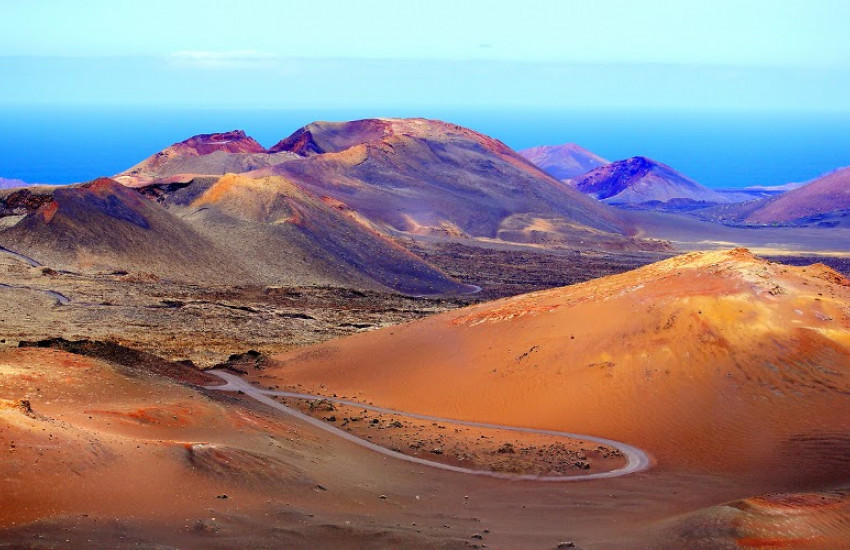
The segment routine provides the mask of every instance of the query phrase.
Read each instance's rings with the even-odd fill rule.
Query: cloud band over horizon
[[[735,67],[660,64],[610,64],[468,60],[319,59],[289,58],[252,50],[220,51],[184,50],[164,56],[122,56],[93,58],[28,56],[0,57],[0,74],[15,75],[0,91],[0,104],[125,105],[273,108],[388,106],[442,106],[476,108],[605,108],[688,109],[821,110],[850,111],[850,69]]]

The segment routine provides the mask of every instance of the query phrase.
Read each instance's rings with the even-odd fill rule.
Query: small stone
[[[511,454],[515,453],[515,451],[514,446],[510,443],[506,443],[497,449],[497,453],[504,454]]]
[[[483,539],[483,535],[479,534],[480,533],[476,533],[472,535],[471,538],[479,540],[481,540]]]
[[[575,544],[571,541],[563,541],[565,542],[561,542],[555,547],[558,549],[571,548],[575,548]]]

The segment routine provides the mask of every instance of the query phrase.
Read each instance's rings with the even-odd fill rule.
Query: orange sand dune
[[[844,278],[824,266],[792,267],[765,262],[742,250],[684,255],[630,272],[569,287],[525,295],[454,311],[410,324],[343,339],[277,357],[278,365],[252,376],[264,384],[296,385],[309,392],[352,397],[389,408],[452,418],[579,432],[616,439],[641,447],[654,455],[659,467],[698,472],[722,472],[749,479],[770,478],[774,488],[850,480],[850,288]]]
[[[745,499],[712,507],[663,522],[655,548],[734,548],[744,549],[767,548],[821,549],[828,548],[845,548],[850,537],[850,495],[845,491],[779,494]]]

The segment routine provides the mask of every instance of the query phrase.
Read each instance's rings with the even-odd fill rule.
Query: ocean
[[[432,108],[372,110],[354,109],[279,110],[212,110],[190,109],[48,107],[0,108],[0,177],[43,183],[72,183],[120,172],[170,144],[200,133],[242,129],[268,147],[312,120],[344,120],[380,116],[421,116],[451,121],[495,137],[516,149],[538,145],[574,142],[612,161],[643,154],[669,165],[706,186],[720,188],[783,184],[809,180],[833,169],[850,165],[850,113],[784,113],[635,111],[457,110]]]

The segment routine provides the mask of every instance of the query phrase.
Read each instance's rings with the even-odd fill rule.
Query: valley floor
[[[481,293],[447,298],[413,298],[390,293],[319,286],[291,287],[228,287],[169,281],[145,274],[131,273],[79,274],[55,271],[46,266],[34,265],[17,254],[0,253],[0,346],[52,338],[75,340],[110,341],[174,360],[189,360],[203,369],[225,362],[229,356],[253,350],[269,354],[358,332],[393,325],[489,299],[579,282],[605,275],[626,271],[667,256],[652,253],[592,254],[567,251],[552,253],[523,247],[487,249],[456,244],[418,244],[418,252],[460,280],[483,287]]]
[[[108,547],[113,548],[241,547],[264,548],[401,548],[552,548],[569,541],[582,548],[634,548],[667,537],[663,519],[765,490],[764,485],[659,467],[629,476],[565,484],[509,481],[442,471],[382,456],[293,418],[284,418],[247,396],[227,395],[182,382],[179,371],[169,377],[153,375],[105,361],[54,350],[18,349],[0,353],[3,382],[0,386],[0,434],[5,498],[0,506],[0,548]]]

